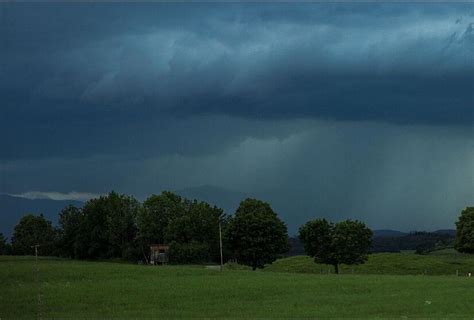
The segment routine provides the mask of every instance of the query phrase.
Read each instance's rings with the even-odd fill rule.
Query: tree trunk
[[[339,271],[338,264],[334,264],[335,274],[339,274]]]

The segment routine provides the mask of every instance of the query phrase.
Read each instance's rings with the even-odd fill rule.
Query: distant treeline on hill
[[[449,248],[453,248],[456,234],[456,230],[440,230],[433,232],[428,232],[416,231],[408,233],[404,233],[396,231],[388,232],[380,232],[374,231],[374,235],[372,242],[371,252],[375,253],[386,252],[392,252],[397,253],[406,250],[413,250],[419,254],[424,254],[434,250]],[[290,248],[286,256],[292,256],[305,255],[304,247],[300,240],[296,237],[290,237],[289,240]]]
[[[423,254],[434,250],[446,248],[454,246],[455,236],[455,230],[442,230],[444,231],[430,232],[413,232],[399,236],[377,236],[373,238],[372,247],[372,252],[399,252],[403,250],[415,250],[416,253]]]

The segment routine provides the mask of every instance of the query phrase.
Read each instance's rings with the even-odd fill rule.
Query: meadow
[[[121,318],[144,317],[175,318],[206,317],[231,318],[293,318],[316,317],[385,318],[401,317],[448,318],[472,318],[474,311],[471,292],[474,288],[474,278],[450,276],[342,274],[338,275],[281,271],[282,263],[289,265],[289,260],[297,261],[308,258],[299,257],[280,260],[263,271],[235,270],[226,269],[221,272],[201,266],[167,266],[157,267],[107,262],[90,262],[43,258],[39,260],[39,283],[35,277],[35,266],[33,257],[16,257],[2,256],[0,260],[0,319],[37,317],[39,311],[42,318]],[[37,299],[38,289],[42,292],[40,308]]]
[[[474,256],[472,255],[458,253],[452,249],[446,249],[432,252],[428,255],[418,255],[411,252],[397,253],[380,253],[369,255],[368,261],[364,264],[352,266],[344,265],[340,265],[340,273],[344,274],[401,275],[454,275],[465,276],[470,272],[474,274]],[[333,267],[327,265],[314,263],[313,259],[307,256],[296,256],[278,260],[264,269],[267,271],[301,273],[310,273],[317,274],[333,272]]]

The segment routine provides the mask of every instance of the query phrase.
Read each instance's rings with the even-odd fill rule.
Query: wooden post
[[[220,249],[220,271],[224,270],[223,269],[223,256],[222,239],[222,233],[221,226],[221,222],[219,219],[219,233]]]
[[[42,315],[41,308],[42,304],[41,299],[41,286],[39,278],[39,274],[38,257],[38,247],[41,245],[35,245],[31,247],[35,249],[35,271],[36,275],[35,275],[37,286],[38,291],[37,296],[37,310],[38,314],[37,315],[40,320],[42,319]]]

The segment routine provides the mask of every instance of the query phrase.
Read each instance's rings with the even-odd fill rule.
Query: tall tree
[[[254,199],[247,199],[242,201],[234,216],[229,219],[225,234],[226,242],[234,258],[240,263],[251,266],[253,270],[259,268],[263,268],[265,264],[271,263],[276,260],[278,254],[283,253],[288,249],[288,238],[287,227],[278,217],[268,203]]]
[[[456,224],[457,229],[456,232],[455,249],[460,252],[465,253],[474,253],[474,207],[466,207],[462,212]]]
[[[175,215],[171,220],[166,230],[165,239],[171,246],[170,260],[174,258],[177,262],[199,263],[200,262],[217,262],[220,260],[219,241],[219,223],[225,224],[226,218],[222,209],[212,206],[205,202],[184,200],[184,209],[181,214]],[[188,257],[192,257],[191,261]]]
[[[179,196],[169,191],[165,191],[158,195],[153,195],[144,201],[143,206],[138,215],[137,219],[137,223],[139,231],[139,236],[144,245],[165,243],[165,236],[166,230],[171,220],[183,214],[184,208],[185,210],[183,199]]]
[[[84,205],[83,212],[83,221],[80,225],[79,230],[79,236],[80,242],[76,244],[76,248],[78,257],[85,258],[118,258],[131,259],[136,257],[136,250],[134,241],[137,234],[136,219],[140,206],[139,202],[131,196],[122,195],[115,192],[112,192],[107,195],[99,198],[90,200]]]
[[[334,224],[324,219],[317,219],[308,222],[299,229],[299,239],[303,242],[306,253],[310,256],[314,258],[315,262],[333,265],[335,269],[335,273],[339,273],[339,264],[360,264],[365,262],[371,245],[372,232],[363,222],[347,220]]]
[[[51,255],[54,251],[54,245],[56,237],[51,221],[45,219],[43,215],[37,216],[30,214],[21,218],[19,222],[15,227],[12,239],[12,249],[14,254],[19,255],[29,255],[34,253],[34,249],[32,247],[36,245],[40,245],[39,251],[41,255]]]
[[[72,205],[69,205],[62,210],[59,215],[58,243],[58,251],[61,256],[72,258],[76,258],[78,255],[77,250],[78,242],[82,241],[80,240],[80,229],[81,225],[84,221],[84,215],[81,209],[76,207]]]

